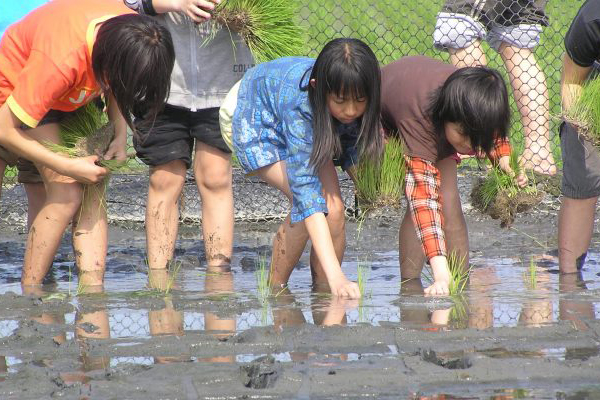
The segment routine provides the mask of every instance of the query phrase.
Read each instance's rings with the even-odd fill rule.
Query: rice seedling
[[[600,79],[589,79],[582,87],[580,93],[572,93],[578,98],[570,108],[563,111],[563,117],[567,122],[571,123],[579,128],[579,133],[598,147],[600,144]]]
[[[399,206],[404,187],[405,168],[403,144],[399,138],[393,136],[388,138],[382,159],[378,162],[367,160],[361,160],[356,171],[356,188],[359,201],[364,204],[367,208],[381,206]]]
[[[450,272],[449,295],[453,296],[461,294],[464,290],[468,281],[469,276],[472,269],[472,265],[465,265],[466,255],[460,256],[455,252],[451,252],[448,258],[448,267]]]
[[[532,256],[529,265],[526,271],[523,272],[523,276],[525,281],[527,285],[530,289],[536,289],[537,285],[537,266],[534,261]]]
[[[367,290],[367,283],[370,273],[370,266],[366,262],[362,263],[359,260],[357,268],[357,283],[359,287],[360,296],[358,310],[358,316],[359,322],[367,322],[368,316],[365,311],[364,302],[365,298],[371,296],[370,291],[367,295],[366,288]]]
[[[465,295],[461,293],[452,297],[454,304],[450,312],[449,320],[449,324],[452,328],[457,329],[466,329],[468,326],[468,314],[467,307],[468,303],[467,299]]]
[[[165,270],[149,270],[148,275],[148,286],[151,291],[145,291],[146,294],[153,295],[168,296],[175,285],[176,280],[182,267],[182,263],[178,261],[170,261]]]
[[[265,254],[259,254],[257,261],[257,267],[255,272],[255,276],[257,285],[258,297],[259,302],[263,305],[267,303],[268,299],[271,294],[270,281],[270,273],[269,269],[267,265],[267,259]]]
[[[473,267],[470,265],[464,265],[466,256],[458,256],[457,252],[452,251],[447,258],[448,266],[450,275],[449,290],[449,295],[453,297],[462,293],[466,287],[470,273]],[[430,266],[423,269],[422,275],[424,279],[428,284],[432,284],[434,281],[433,272]]]
[[[250,50],[257,63],[263,62],[286,56],[303,55],[305,43],[304,36],[304,29],[296,23],[296,17],[298,13],[298,5],[297,1],[281,0],[228,0],[219,4],[213,13],[211,29],[212,33],[207,40],[212,39],[222,24],[231,31],[238,33]]]

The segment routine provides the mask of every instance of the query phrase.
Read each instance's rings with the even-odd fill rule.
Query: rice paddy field
[[[484,173],[467,161],[459,170],[459,188],[469,231],[472,271],[463,291],[452,296],[427,297],[422,294],[429,278],[426,271],[420,281],[402,281],[399,268],[398,227],[404,211],[403,204],[380,204],[364,217],[348,178],[342,175],[341,185],[348,216],[344,273],[360,284],[363,297],[359,300],[334,299],[311,288],[308,247],[292,275],[288,290],[266,291],[264,279],[273,236],[287,209],[286,201],[255,180],[234,174],[236,228],[233,260],[230,270],[206,269],[199,226],[199,200],[192,177],[186,181],[175,267],[164,273],[149,273],[145,263],[144,208],[148,175],[133,163],[138,174],[116,174],[110,181],[107,198],[110,228],[105,288],[93,291],[78,284],[70,236],[66,234],[44,286],[36,290],[22,290],[20,280],[25,241],[25,196],[22,186],[3,187],[0,211],[0,399],[341,399],[600,399],[600,233],[595,230],[585,264],[579,274],[558,275],[556,231],[559,192],[545,188],[541,203],[517,217],[509,229],[474,208],[469,193]],[[352,1],[310,0],[300,6],[299,19],[306,32],[305,47],[299,54],[315,55],[327,40],[342,35],[360,36],[370,43],[383,64],[409,54],[425,54],[447,60],[447,55],[432,48],[431,37],[441,2],[406,0]],[[548,81],[552,115],[559,116],[559,85],[563,35],[582,2],[550,0],[547,10],[552,24],[544,30],[536,55]],[[515,117],[511,138],[516,145],[523,143],[520,122]],[[485,47],[491,66],[503,66],[496,53]],[[558,119],[551,119],[551,133],[556,144]]]

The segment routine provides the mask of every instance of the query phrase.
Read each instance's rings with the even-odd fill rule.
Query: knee
[[[74,215],[81,206],[83,198],[83,186],[80,184],[75,182],[66,184],[62,183],[57,184],[49,183],[47,189],[46,204],[54,203],[55,204],[60,204],[62,212],[68,215]]]
[[[332,236],[336,236],[343,232],[345,228],[345,207],[343,202],[341,198],[337,198],[330,200],[327,204],[328,212],[327,219],[330,230]]]
[[[166,196],[178,197],[182,190],[185,182],[185,168],[182,164],[182,168],[178,170],[158,168],[153,170],[150,175],[149,184],[151,193],[157,193]]]
[[[211,168],[200,173],[196,170],[196,181],[201,192],[221,192],[229,190],[232,186],[232,173],[230,167],[224,167],[222,168]]]

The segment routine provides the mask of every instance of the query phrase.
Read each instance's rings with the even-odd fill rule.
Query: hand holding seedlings
[[[518,173],[515,177],[515,172],[511,166],[510,156],[507,155],[500,158],[498,162],[498,166],[510,176],[514,178],[515,182],[519,188],[524,188],[528,183],[528,178],[523,170],[518,171]]]
[[[216,5],[220,4],[222,0],[153,0],[153,8],[159,13],[173,11],[185,13],[188,16],[196,23],[202,23],[212,18],[211,12],[215,9]]]

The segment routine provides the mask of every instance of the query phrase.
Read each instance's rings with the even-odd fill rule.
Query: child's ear
[[[316,79],[312,78],[314,79],[310,79],[309,83],[314,90],[316,87]]]

